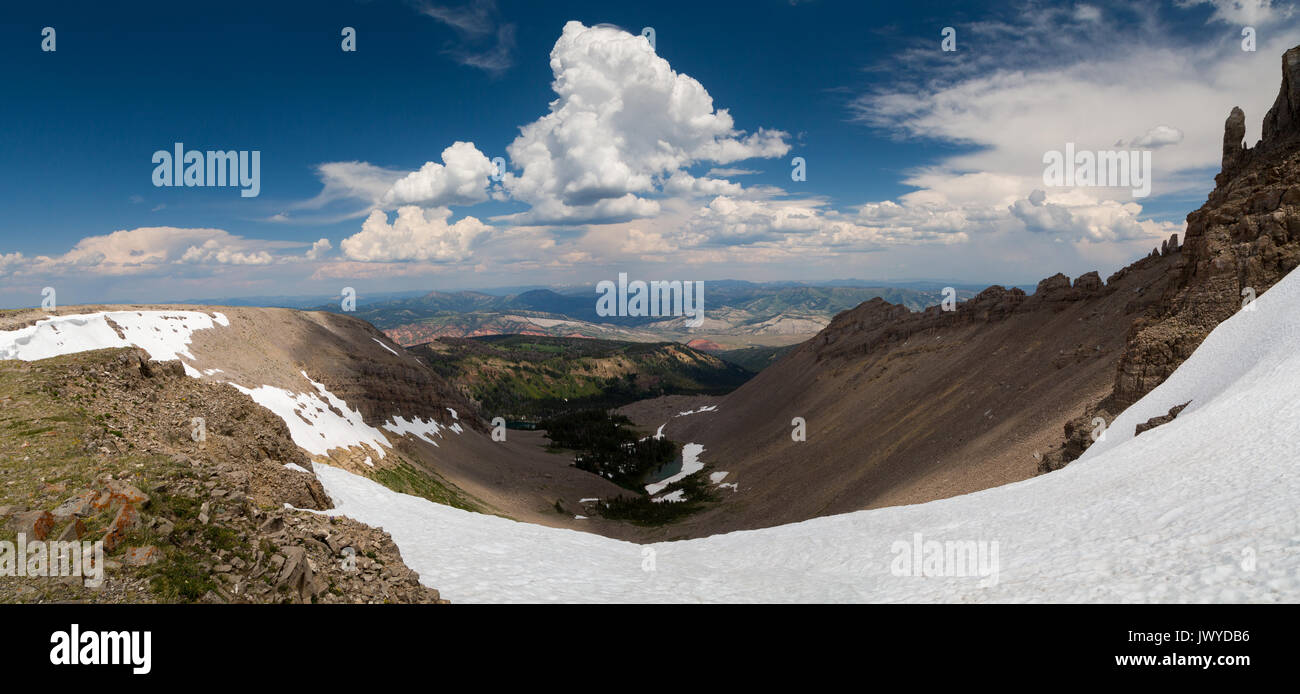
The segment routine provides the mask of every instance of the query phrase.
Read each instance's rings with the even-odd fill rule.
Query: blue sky
[[[58,288],[61,303],[121,300],[160,302],[199,297],[439,289],[598,281],[623,273],[663,279],[933,279],[964,283],[1026,283],[1060,271],[1115,270],[1175,231],[1213,185],[1224,118],[1232,104],[1246,108],[1251,142],[1276,91],[1280,52],[1300,42],[1289,3],[1184,2],[1133,9],[1129,3],[878,3],[772,0],[738,3],[666,2],[369,2],[37,3],[0,12],[0,210],[0,306],[37,304],[42,286]],[[1039,197],[1042,152],[1065,144],[1154,148],[1153,194],[1139,200],[1118,189],[1050,189]],[[178,142],[199,150],[259,150],[260,195],[243,199],[235,188],[154,187],[152,156]],[[1257,29],[1257,52],[1241,51],[1241,27]],[[939,50],[944,26],[956,28],[957,51]],[[357,29],[357,51],[340,50],[344,26]],[[806,160],[807,180],[791,181],[792,158]],[[56,29],[56,51],[40,50],[45,26]],[[488,174],[496,156],[508,163],[504,180]],[[637,36],[653,26],[655,46]]]

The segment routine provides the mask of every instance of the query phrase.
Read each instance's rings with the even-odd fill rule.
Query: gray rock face
[[[1244,144],[1245,130],[1245,113],[1238,107],[1233,107],[1225,123],[1225,130],[1222,154],[1222,171],[1227,172],[1236,170],[1241,164],[1246,149]]]
[[[1262,143],[1268,145],[1279,144],[1296,136],[1300,126],[1300,46],[1287,50],[1282,59],[1282,86],[1273,106],[1264,118],[1262,130],[1263,138]]]
[[[1177,255],[1160,284],[1142,295],[1149,302],[1131,326],[1110,394],[1065,427],[1066,443],[1043,459],[1039,471],[1054,470],[1080,455],[1089,442],[1081,433],[1092,418],[1106,412],[1121,412],[1162,383],[1193,353],[1211,331],[1242,308],[1245,291],[1258,296],[1300,265],[1300,162],[1300,46],[1287,51],[1283,58],[1282,84],[1276,102],[1264,120],[1262,141],[1253,148],[1244,148],[1245,116],[1241,109],[1234,107],[1225,124],[1222,171],[1216,178],[1216,187],[1201,208],[1189,214],[1181,246],[1176,236],[1165,242],[1155,256]],[[1143,424],[1139,433],[1176,417],[1177,411]],[[1113,281],[1149,261],[1139,261],[1112,277]]]

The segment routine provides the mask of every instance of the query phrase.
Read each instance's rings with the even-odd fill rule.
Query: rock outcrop
[[[1235,107],[1225,127],[1224,169],[1217,178],[1218,184],[1202,207],[1188,215],[1183,255],[1160,302],[1133,326],[1128,346],[1121,360],[1108,410],[1116,412],[1132,404],[1160,383],[1189,356],[1214,327],[1240,309],[1249,298],[1263,293],[1300,263],[1300,127],[1298,86],[1300,82],[1300,47],[1288,50],[1283,60],[1283,85],[1274,107],[1265,118],[1264,137],[1253,149],[1239,146],[1244,132],[1244,113]]]
[[[1068,305],[1106,296],[1114,292],[1119,274],[1105,284],[1095,270],[1079,276],[1072,282],[1068,276],[1058,273],[1039,282],[1034,293],[1028,296],[1022,289],[990,286],[969,300],[956,304],[953,310],[945,311],[942,306],[931,306],[921,312],[912,312],[904,306],[876,298],[837,315],[827,327],[810,341],[815,347],[817,361],[870,353],[884,344],[903,341],[914,335],[947,328],[1002,321],[1014,315],[1042,311],[1053,313],[1061,311]]]
[[[39,413],[47,426],[8,435],[10,448],[23,451],[25,459],[0,458],[0,529],[29,540],[102,541],[104,565],[98,585],[82,575],[0,582],[0,602],[92,601],[106,603],[147,602],[268,603],[443,603],[437,591],[421,584],[387,533],[347,518],[316,513],[332,506],[305,453],[293,442],[286,423],[231,386],[187,377],[178,361],[152,361],[142,349],[122,348],[58,357],[31,364],[19,361],[0,361],[0,382],[25,384],[15,411]],[[195,435],[195,422],[202,422],[202,435]]]
[[[1205,204],[1187,216],[1187,227],[1181,253],[1163,281],[1164,288],[1133,323],[1119,362],[1112,392],[1078,419],[1091,421],[1100,411],[1119,413],[1155,388],[1187,359],[1213,329],[1300,265],[1300,46],[1286,51],[1282,61],[1282,85],[1275,103],[1264,118],[1261,140],[1253,147],[1244,147],[1245,113],[1234,106],[1225,124],[1222,169]],[[1040,470],[1057,469],[1082,453],[1072,430],[1067,430],[1067,443],[1048,456]],[[1120,276],[1152,259],[1148,258],[1115,274]],[[1165,244],[1159,255],[1166,255],[1177,239]]]

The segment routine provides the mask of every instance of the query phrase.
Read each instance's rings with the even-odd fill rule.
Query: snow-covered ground
[[[1103,440],[1062,471],[1006,486],[936,502],[832,516],[774,528],[643,546],[577,531],[548,528],[455,509],[399,493],[341,469],[315,464],[315,471],[338,506],[333,512],[388,530],[421,580],[455,602],[975,601],[1300,601],[1300,483],[1292,472],[1300,455],[1300,350],[1300,275],[1292,274],[1218,329],[1168,381],[1114,421]],[[95,339],[46,334],[35,342],[24,330],[0,334],[0,357],[29,359],[115,344],[88,315]],[[1187,401],[1192,402],[1175,421],[1134,438],[1132,427]],[[309,427],[292,435],[305,448],[321,434]],[[183,353],[179,337],[156,344],[160,353]],[[156,332],[147,325],[128,334],[146,341]],[[957,549],[973,551],[977,561],[958,562]]]
[[[248,388],[232,382],[232,386],[284,420],[295,443],[311,455],[327,455],[331,449],[352,447],[368,447],[382,459],[385,454],[384,447],[391,445],[381,430],[366,424],[360,412],[351,408],[345,401],[329,392],[323,384],[313,381],[303,371],[302,375],[316,389],[317,393],[295,393],[285,389],[266,385]]]
[[[680,481],[698,472],[704,468],[705,463],[699,459],[704,450],[702,445],[694,443],[688,443],[683,445],[682,454],[682,466],[680,471],[673,475],[660,481],[645,486],[646,492],[652,496],[658,493],[672,484]]]
[[[0,359],[36,360],[91,350],[137,346],[146,350],[154,360],[195,359],[188,349],[193,331],[229,325],[228,319],[221,313],[208,314],[195,311],[109,311],[83,315],[56,316],[41,320],[29,327],[11,331],[0,331]],[[111,326],[110,321],[121,329],[122,336]]]

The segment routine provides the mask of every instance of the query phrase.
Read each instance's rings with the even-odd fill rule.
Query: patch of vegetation
[[[553,447],[575,450],[574,465],[580,469],[599,475],[629,489],[639,489],[645,477],[655,469],[672,462],[677,452],[677,444],[665,438],[642,437],[631,426],[631,422],[627,417],[600,410],[584,410],[542,421],[541,427],[545,429]]]
[[[238,533],[231,528],[223,526],[211,525],[207,525],[203,532],[203,537],[205,541],[212,549],[232,551],[242,546],[242,543]]]
[[[599,513],[603,517],[645,526],[654,526],[665,525],[679,520],[699,510],[707,503],[717,500],[717,494],[706,480],[706,471],[700,471],[668,486],[660,495],[666,495],[681,490],[685,500],[675,502],[669,501],[656,501],[645,495],[632,497],[620,496],[602,503]]]
[[[195,555],[180,549],[172,548],[163,559],[148,569],[151,590],[164,602],[195,602],[204,596],[207,592],[217,587],[208,568],[203,565]]]
[[[397,467],[378,468],[372,472],[371,477],[376,481],[394,491],[421,497],[436,503],[474,512],[481,512],[481,508],[451,486],[444,483],[432,473],[419,470],[407,462],[401,462]]]
[[[178,495],[173,495],[161,490],[154,493],[151,499],[151,509],[156,515],[170,516],[180,521],[189,521],[197,519],[202,503],[196,498]]]

